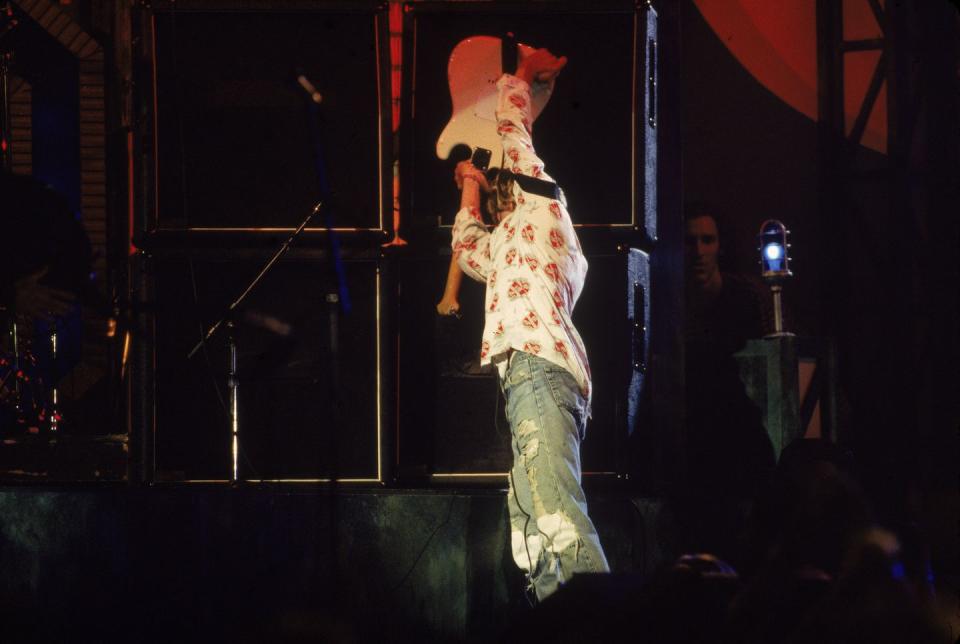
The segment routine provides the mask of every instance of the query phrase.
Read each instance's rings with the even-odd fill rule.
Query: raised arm
[[[531,135],[531,83],[551,83],[567,63],[566,57],[556,57],[545,49],[538,49],[522,59],[514,76],[504,76],[500,81],[500,94],[497,111],[498,129],[506,153],[513,161],[512,171],[538,177],[542,175],[543,164],[534,152]],[[436,308],[440,315],[455,315],[459,310],[458,294],[464,273],[478,281],[485,282],[490,269],[489,236],[480,214],[481,191],[490,191],[484,174],[467,161],[459,163],[455,172],[455,180],[461,191],[461,206],[453,228],[452,255],[443,296]]]
[[[506,166],[515,173],[536,177],[543,176],[544,164],[535,152],[532,139],[533,92],[546,90],[567,63],[566,57],[557,57],[544,49],[537,49],[522,59],[515,74],[502,76],[498,82],[499,93],[496,113],[498,130],[505,155],[510,160]]]

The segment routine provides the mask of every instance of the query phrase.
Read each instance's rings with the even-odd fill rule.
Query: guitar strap
[[[511,175],[515,181],[525,192],[556,200],[564,200],[560,189],[555,183],[526,175],[514,173],[504,168],[499,172],[505,172]],[[501,39],[501,67],[502,73],[515,74],[519,63],[519,51],[518,42],[513,32],[506,32]],[[501,159],[501,166],[504,160]]]
[[[556,183],[522,174],[518,174],[504,168],[491,171],[490,178],[497,173],[509,175],[520,187],[524,192],[556,200],[565,201],[562,197],[562,191]]]
[[[514,33],[509,31],[504,33],[501,39],[501,74],[515,74],[519,63],[519,52],[518,43]],[[505,154],[501,148],[500,166],[505,165]]]
[[[513,32],[506,32],[501,39],[501,67],[502,73],[515,74],[519,61],[518,43]]]
[[[553,199],[561,199],[561,192],[557,184],[526,175],[514,173],[502,167],[499,172],[507,172],[525,192]],[[506,32],[501,39],[501,67],[502,73],[515,74],[519,62],[519,49],[517,40],[513,32]]]

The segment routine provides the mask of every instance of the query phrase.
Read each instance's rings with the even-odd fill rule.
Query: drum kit
[[[0,309],[0,320],[2,331],[0,335],[0,438],[6,440],[9,436],[24,433],[39,433],[42,429],[56,431],[61,420],[57,405],[57,389],[46,386],[40,359],[33,349],[33,333],[25,337],[22,330],[31,325],[25,319],[18,322],[12,312]],[[9,90],[8,86],[10,65],[13,59],[13,53],[7,42],[0,42],[0,136],[3,144],[0,156],[3,172],[9,172],[11,165],[10,147],[8,142],[10,127]],[[8,2],[0,12],[0,41],[18,27],[18,19]],[[52,325],[48,339],[52,355],[56,354],[56,327]],[[6,273],[5,278],[13,277]]]
[[[50,325],[48,333],[39,336],[23,333],[24,328],[32,325],[24,321],[19,322],[12,316],[5,323],[5,332],[0,343],[0,438],[5,439],[26,434],[56,433],[63,419],[58,408],[58,389],[50,380],[46,361],[39,354],[48,353],[52,358],[56,357],[57,332],[55,325]],[[49,352],[36,350],[35,344],[37,340],[49,343]]]

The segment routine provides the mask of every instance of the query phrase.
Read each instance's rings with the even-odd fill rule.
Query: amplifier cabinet
[[[495,369],[479,366],[479,348],[483,325],[484,286],[465,279],[460,298],[462,318],[438,317],[433,308],[441,295],[448,258],[403,262],[399,271],[404,298],[400,312],[399,393],[399,473],[402,478],[428,477],[435,482],[489,481],[501,485],[511,464],[510,430],[504,414],[504,402]],[[642,423],[649,400],[646,389],[650,354],[650,290],[648,254],[635,248],[609,254],[588,256],[590,266],[584,290],[574,312],[574,321],[586,345],[594,383],[593,412],[581,450],[583,471],[588,478],[619,478],[630,474],[629,448],[634,433],[643,433]]]
[[[205,2],[154,2],[148,54],[153,76],[156,202],[153,229],[242,229],[287,228],[297,226],[323,194],[333,193],[331,214],[336,227],[345,230],[384,230],[392,207],[392,187],[388,32],[386,2]]]
[[[383,368],[390,351],[382,336],[387,313],[383,307],[385,265],[377,260],[349,260],[342,262],[351,310],[344,311],[330,263],[322,254],[291,253],[277,263],[234,314],[233,332],[238,350],[238,480],[336,480],[375,483],[383,480],[389,406],[383,403],[392,370]],[[232,251],[157,252],[151,260],[154,303],[156,409],[154,435],[157,480],[227,480],[232,478],[232,437],[227,388],[229,366],[228,329],[223,327],[191,359],[187,356],[207,328],[216,321],[256,274],[268,253]]]
[[[533,127],[534,144],[548,171],[564,191],[577,226],[636,230],[650,240],[656,239],[656,96],[649,93],[656,87],[656,12],[650,7],[639,8],[635,2],[567,2],[535,3],[412,2],[406,5],[402,134],[402,201],[405,235],[414,240],[422,229],[452,225],[457,197],[452,177],[456,162],[470,156],[466,147],[455,148],[446,162],[437,158],[436,141],[453,115],[447,68],[451,51],[463,39],[480,35],[499,37],[514,34],[517,42],[548,49],[569,59],[558,79],[552,97]]]

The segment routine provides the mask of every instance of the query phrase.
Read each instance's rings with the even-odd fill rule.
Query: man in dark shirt
[[[765,295],[762,284],[751,282],[747,277],[720,271],[721,234],[715,210],[706,206],[697,206],[688,211],[686,219],[686,324],[685,328],[688,472],[695,487],[738,496],[751,496],[758,484],[765,480],[774,463],[772,448],[761,420],[760,411],[746,395],[734,354],[745,346],[747,339],[763,337],[765,330]]]
[[[762,337],[766,331],[764,293],[761,285],[735,273],[721,272],[719,264],[720,252],[720,232],[716,216],[701,208],[693,210],[686,220],[685,238],[687,278],[686,299],[687,308],[686,329],[686,342],[709,343],[731,354],[742,348],[747,339]]]
[[[752,284],[748,278],[720,270],[722,226],[713,207],[698,205],[688,209],[685,224],[686,323],[685,328],[685,477],[671,503],[677,523],[678,546],[684,552],[710,552],[737,565],[742,547],[741,539],[750,500],[767,479],[774,466],[773,448],[763,424],[760,410],[747,395],[734,354],[745,346],[747,339],[763,337],[764,331],[763,284]]]

